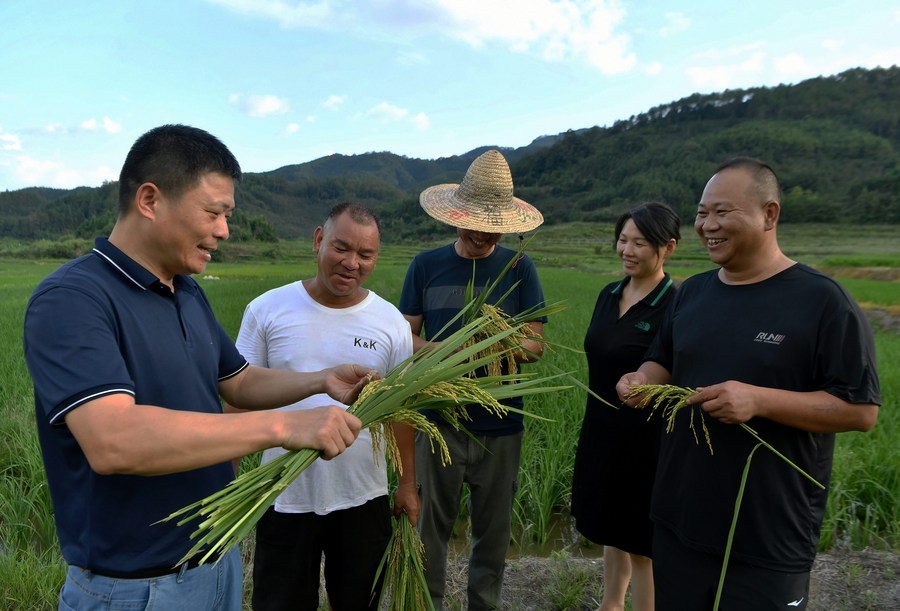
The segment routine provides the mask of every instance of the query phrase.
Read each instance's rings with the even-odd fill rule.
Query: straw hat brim
[[[489,233],[518,233],[530,231],[542,224],[544,220],[542,215],[535,207],[521,199],[513,196],[508,204],[497,205],[486,208],[482,206],[475,206],[458,197],[459,184],[439,184],[426,189],[420,193],[420,205],[429,215],[439,221],[458,228]]]

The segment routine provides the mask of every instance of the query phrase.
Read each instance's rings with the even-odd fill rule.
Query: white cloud
[[[630,38],[617,30],[626,15],[622,0],[384,0],[356,3],[343,0],[206,0],[211,3],[242,15],[276,21],[283,28],[313,28],[353,32],[372,38],[408,41],[428,37],[447,36],[475,47],[500,44],[517,53],[532,53],[548,61],[583,60],[607,74],[624,73],[636,67],[636,57],[630,49]],[[403,65],[419,64],[425,59],[419,54],[404,52],[397,60]],[[685,27],[685,18],[678,13],[670,13],[668,29]]]
[[[693,83],[704,89],[711,90],[722,90],[741,86],[746,83],[759,81],[764,72],[765,64],[765,53],[758,51],[739,61],[708,66],[691,66],[684,71]]]
[[[781,76],[785,77],[789,82],[795,78],[803,78],[813,72],[812,68],[803,56],[797,53],[790,53],[783,56],[773,58],[772,63],[777,73]]]
[[[100,122],[95,118],[90,118],[83,121],[78,125],[78,130],[93,132],[101,129],[107,133],[113,134],[121,132],[121,124],[115,121],[108,116],[104,116]],[[59,123],[53,123],[45,126],[44,131],[51,133],[68,133],[72,131]]]
[[[843,49],[846,43],[846,40],[840,39],[826,39],[822,41],[821,46],[825,49],[829,51],[839,51]]]
[[[89,184],[96,184],[106,182],[117,181],[119,178],[119,172],[105,165],[101,165],[96,167],[89,173],[92,178]]]
[[[347,96],[343,95],[330,95],[322,104],[323,107],[329,110],[336,111],[343,105],[347,98]]]
[[[61,188],[73,188],[85,184],[78,173],[58,162],[38,159],[27,156],[20,156],[15,161],[15,172],[23,184]]]
[[[295,122],[291,122],[286,126],[285,131],[288,134],[292,134],[296,133],[300,131],[300,126],[299,124]]]
[[[524,53],[533,51],[548,61],[563,61],[573,58],[580,58],[607,74],[627,72],[637,65],[636,56],[629,50],[630,38],[616,31],[626,14],[618,0],[496,0],[489,2],[482,0],[438,0],[450,20],[447,29],[450,35],[477,48],[495,42],[504,43],[515,52]]]
[[[643,71],[646,75],[651,76],[656,76],[662,73],[663,69],[663,65],[659,62],[656,62],[643,66]]]
[[[335,11],[331,5],[336,3],[325,0],[321,0],[310,2],[283,0],[206,0],[210,3],[221,6],[239,14],[275,20],[282,28],[309,27],[316,27],[326,25],[340,17],[340,13]]]
[[[430,121],[424,113],[420,112],[414,116],[410,119],[416,129],[420,131],[427,129],[430,125]]]
[[[275,114],[284,114],[290,109],[287,101],[274,95],[253,95],[245,96],[241,94],[231,94],[229,97],[229,102],[251,117],[265,117]]]
[[[383,122],[397,121],[402,119],[408,114],[408,110],[385,102],[381,102],[367,111],[367,115],[381,118]]]
[[[422,53],[415,51],[403,50],[398,54],[397,63],[403,66],[407,67],[427,65],[430,63],[427,57]]]
[[[9,151],[21,151],[22,149],[21,140],[17,135],[4,132],[0,128],[0,150]]]
[[[745,56],[747,54],[764,49],[765,43],[760,41],[750,43],[728,48],[723,50],[716,47],[712,47],[694,55],[694,59],[715,61],[726,60],[730,60],[737,57]]]
[[[19,155],[9,164],[13,169],[20,183],[27,185],[67,189],[88,185],[95,185],[105,182],[118,180],[118,172],[109,166],[101,164],[87,169],[79,170],[59,161],[35,158],[27,155]]]
[[[665,14],[666,24],[660,29],[659,34],[664,37],[671,36],[680,33],[689,29],[691,22],[682,12],[668,12]]]
[[[121,130],[121,125],[110,118],[106,116],[103,119],[103,127],[106,132],[112,134],[119,133]]]
[[[711,48],[690,58],[692,63],[684,71],[688,78],[701,89],[710,90],[720,90],[742,86],[764,80],[766,64],[765,44],[761,42],[755,42],[725,49]]]

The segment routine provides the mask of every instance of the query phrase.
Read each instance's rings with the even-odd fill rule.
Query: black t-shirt
[[[798,264],[764,281],[747,285],[728,285],[718,280],[717,269],[689,278],[682,285],[647,357],[671,371],[673,385],[696,387],[734,380],[759,386],[803,392],[824,390],[850,403],[881,403],[872,333],[860,309],[839,283],[804,265]],[[723,555],[743,468],[756,441],[744,428],[704,417],[715,453],[711,456],[698,425],[701,411],[695,406],[678,414],[674,431],[663,435],[652,506],[652,519],[675,532],[688,547]],[[754,456],[742,502],[731,556],[756,566],[787,571],[808,571],[814,559],[827,495],[773,453],[762,447]],[[832,465],[834,435],[807,432],[760,417],[747,422],[762,438],[827,487]],[[690,410],[700,439],[699,445],[689,427]]]

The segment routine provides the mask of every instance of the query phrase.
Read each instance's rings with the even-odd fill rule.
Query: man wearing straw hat
[[[543,305],[543,292],[533,263],[528,256],[498,245],[502,233],[520,233],[536,229],[544,220],[539,210],[513,195],[513,184],[508,164],[500,152],[491,150],[474,159],[461,184],[442,184],[428,188],[420,194],[420,204],[431,217],[457,228],[457,239],[451,244],[416,255],[407,271],[399,307],[412,328],[415,351],[454,332],[461,324],[444,327],[466,304],[466,285],[473,280],[476,293],[501,276],[501,282],[487,302],[493,303],[505,294],[502,303],[494,303],[510,316]],[[428,438],[417,439],[416,455],[417,475],[421,495],[420,530],[425,549],[426,577],[435,609],[443,609],[448,542],[458,513],[462,485],[467,482],[470,491],[471,547],[468,583],[468,610],[499,609],[506,554],[510,540],[512,504],[515,495],[524,426],[521,414],[510,413],[501,419],[479,406],[467,406],[470,419],[464,422],[466,431],[457,431],[438,416],[429,414],[450,446],[451,464],[444,466],[432,452]],[[543,352],[542,343],[536,339],[523,340],[520,360],[533,360]],[[543,336],[543,320],[529,323],[534,338]],[[511,407],[522,408],[521,396],[508,402]],[[519,257],[504,276],[503,271],[515,257]]]

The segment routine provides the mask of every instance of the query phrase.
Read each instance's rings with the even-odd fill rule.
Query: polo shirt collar
[[[171,293],[170,289],[165,285],[152,273],[109,242],[108,237],[98,237],[95,241],[93,252],[102,258],[132,283],[144,290],[159,290],[159,287],[164,287],[167,292]],[[181,284],[177,275],[174,280],[176,285]]]
[[[668,273],[664,273],[664,276],[656,286],[650,293],[639,301],[648,306],[653,307],[657,306],[667,292],[672,289],[675,284]],[[612,289],[611,293],[620,295],[624,287],[631,279],[627,276],[622,280]]]

